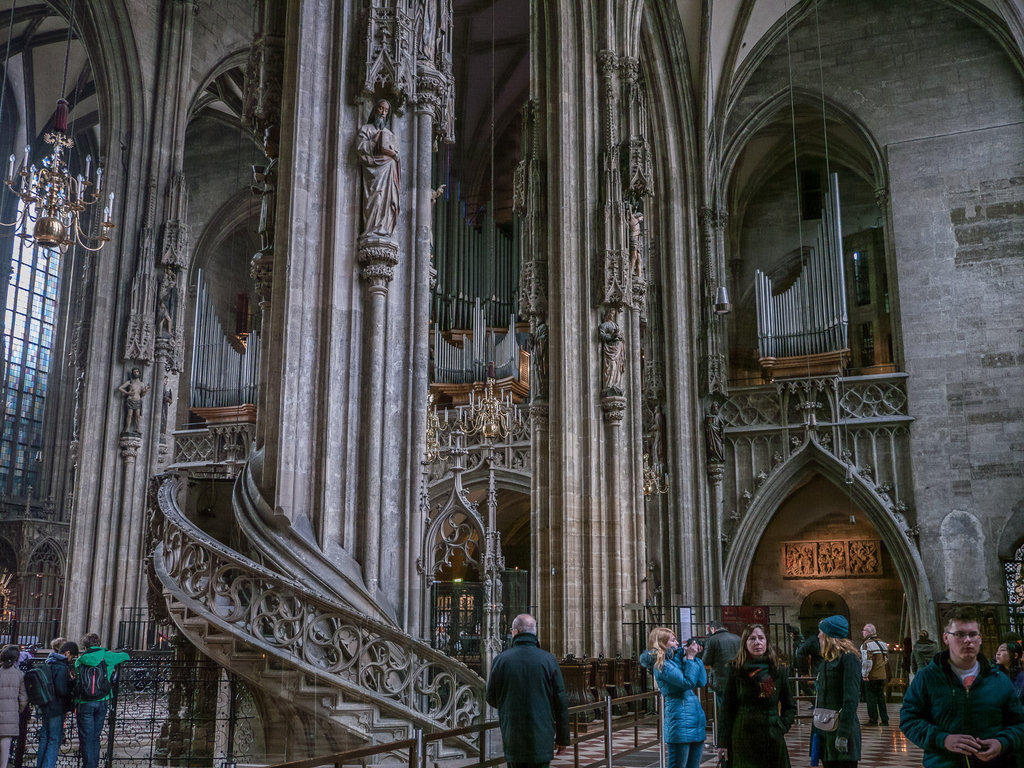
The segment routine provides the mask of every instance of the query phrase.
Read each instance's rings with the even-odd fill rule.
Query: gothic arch
[[[879,533],[896,567],[898,576],[905,592],[912,626],[931,627],[934,622],[933,599],[922,559],[916,545],[910,540],[901,523],[888,511],[888,502],[857,474],[853,472],[851,484],[843,484],[847,478],[847,466],[819,444],[816,436],[812,435],[773,472],[755,494],[737,529],[725,559],[723,570],[725,603],[738,604],[742,599],[753,557],[763,533],[780,506],[800,481],[812,473],[819,474],[850,495]]]
[[[29,573],[42,571],[41,566],[47,566],[46,571],[63,577],[65,569],[66,555],[59,543],[54,538],[47,538],[38,543],[32,551],[28,559],[26,569]]]
[[[830,153],[843,152],[847,155],[855,154],[859,143],[868,167],[847,158],[846,164],[879,187],[886,187],[888,183],[888,168],[883,149],[863,121],[853,112],[827,95],[811,89],[792,88],[792,96],[795,106],[824,112],[824,119],[851,131],[852,140],[831,138]],[[791,93],[788,86],[765,98],[752,110],[726,139],[722,162],[722,177],[729,180],[730,197],[738,201],[745,197],[745,191],[738,189],[734,175],[744,150],[757,134],[778,119],[780,114],[789,114]],[[774,171],[774,167],[765,168],[763,163],[743,184],[744,189],[758,186],[756,180]],[[775,164],[792,160],[792,144],[784,143],[783,159],[775,158]],[[801,140],[799,148],[801,152],[820,150],[819,143],[816,138],[809,146]]]

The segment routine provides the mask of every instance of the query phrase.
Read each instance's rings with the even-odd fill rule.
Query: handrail
[[[569,707],[570,716],[601,709],[604,727],[602,731],[589,733],[582,739],[575,733],[569,746],[574,749],[574,768],[580,768],[578,744],[604,736],[605,742],[605,756],[602,760],[585,764],[590,768],[611,765],[614,759],[659,746],[662,738],[660,710],[662,698],[658,691],[614,698],[607,696],[603,701]],[[506,764],[503,755],[487,759],[483,746],[485,742],[484,733],[499,727],[499,721],[492,720],[467,727],[431,733],[417,730],[412,738],[369,747],[278,764],[269,768],[338,768],[385,753],[393,754],[402,750],[410,750],[408,768],[427,768],[425,744],[429,742],[442,741],[475,732],[479,734],[478,743],[481,747],[477,762],[463,764],[462,768],[486,768]],[[654,701],[656,706],[656,712],[641,716],[638,705],[631,716],[619,716],[617,724],[613,716],[613,708],[632,703],[638,704],[644,701]],[[629,728],[634,728],[633,744],[629,749],[614,752],[614,734]],[[653,716],[656,727],[656,739],[640,742],[639,737],[639,726]]]
[[[254,562],[213,539],[185,517],[175,501],[181,479],[165,475],[158,489],[159,542],[153,557],[155,572],[172,599],[182,600],[192,614],[198,615],[216,628],[343,692],[353,700],[372,703],[415,726],[460,728],[471,724],[480,716],[484,681],[467,667],[393,627],[344,606]]]

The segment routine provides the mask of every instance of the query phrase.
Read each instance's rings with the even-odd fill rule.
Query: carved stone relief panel
[[[872,539],[850,540],[802,541],[783,542],[782,561],[783,576],[788,579],[827,578],[858,578],[884,575],[881,560],[881,541]]]

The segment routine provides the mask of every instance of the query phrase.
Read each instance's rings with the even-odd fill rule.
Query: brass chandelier
[[[75,144],[68,132],[69,103],[63,98],[58,101],[53,131],[44,134],[44,140],[53,147],[53,152],[41,161],[41,168],[30,164],[30,147],[26,147],[24,160],[20,171],[15,171],[16,155],[10,155],[6,184],[22,201],[15,221],[0,224],[15,227],[18,236],[28,245],[64,251],[70,246],[77,245],[91,252],[97,252],[110,240],[109,233],[116,226],[111,219],[115,193],[109,192],[97,234],[83,232],[81,215],[103,197],[102,168],[97,167],[94,183],[90,178],[92,155],[86,157],[84,174],[71,175],[66,155]]]

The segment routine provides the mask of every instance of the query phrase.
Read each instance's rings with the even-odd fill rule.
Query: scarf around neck
[[[750,679],[758,689],[760,698],[765,699],[771,697],[775,690],[775,684],[772,676],[767,657],[762,657],[759,659],[748,659],[743,666],[741,671],[743,675]]]

